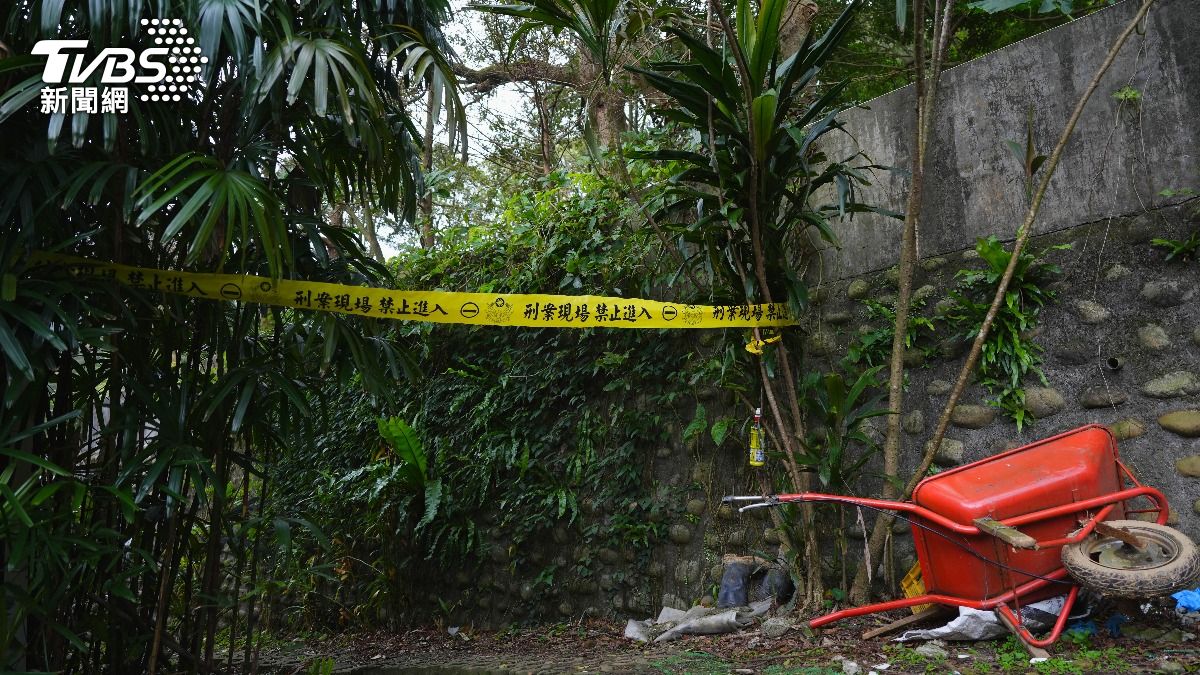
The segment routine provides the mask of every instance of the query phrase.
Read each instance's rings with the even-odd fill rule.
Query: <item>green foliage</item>
[[[398,460],[388,478],[394,480],[399,476],[402,489],[424,495],[424,507],[423,514],[415,527],[418,531],[431,522],[436,516],[441,499],[442,489],[442,481],[429,477],[428,460],[424,449],[414,431],[399,418],[394,417],[389,419],[380,418],[377,422],[380,434],[391,447]],[[382,491],[382,486],[378,486],[374,492]]]
[[[328,657],[324,657],[315,659],[308,663],[305,669],[306,675],[332,675],[336,666],[335,659]]]
[[[1142,95],[1140,91],[1130,86],[1126,85],[1116,90],[1112,95],[1113,98],[1122,102],[1138,103],[1142,100]]]
[[[807,303],[807,289],[791,265],[793,247],[803,231],[812,226],[825,240],[836,242],[830,219],[869,209],[855,201],[855,185],[868,182],[864,169],[850,166],[855,157],[831,162],[815,148],[816,140],[838,127],[835,104],[843,86],[835,86],[821,96],[811,97],[807,91],[845,34],[859,5],[853,2],[819,39],[810,33],[795,54],[779,54],[779,27],[784,1],[767,0],[755,11],[749,2],[739,2],[735,18],[737,46],[718,50],[680,27],[666,29],[689,50],[689,60],[651,62],[646,69],[632,69],[672,100],[673,107],[658,112],[699,141],[684,150],[660,149],[629,154],[636,157],[678,164],[671,178],[672,188],[660,215],[675,218],[669,229],[678,235],[683,250],[695,250],[687,262],[709,279],[720,297],[759,302],[769,290],[758,288],[754,265],[757,256],[763,259],[772,300],[787,301],[797,314]],[[809,198],[828,185],[836,202],[814,206]]]
[[[437,24],[449,14],[447,3],[315,3],[172,0],[155,3],[37,2],[18,0],[0,8],[7,57],[0,68],[0,134],[7,140],[0,166],[0,385],[4,390],[0,429],[0,512],[3,516],[5,621],[0,626],[0,668],[23,656],[30,670],[67,672],[147,672],[215,670],[286,611],[279,597],[302,583],[312,588],[334,568],[322,555],[332,544],[303,509],[280,509],[273,460],[314,443],[311,421],[321,403],[305,393],[327,385],[368,390],[385,401],[411,363],[376,321],[163,295],[158,291],[76,278],[55,267],[27,267],[31,251],[49,250],[162,269],[255,274],[385,286],[390,274],[364,254],[354,232],[325,222],[325,202],[370,200],[379,213],[401,220],[414,209],[420,179],[418,137],[405,109],[407,46],[394,25],[410,26],[429,45],[445,45]],[[148,40],[138,21],[181,19],[195,34],[208,63],[180,103],[142,100],[142,84],[130,82],[128,114],[44,114],[36,103],[44,59],[25,56],[40,39],[88,40],[94,53],[101,47],[142,49]],[[226,654],[215,654],[219,623],[227,623]]]
[[[1108,647],[1101,649],[1097,649],[1087,644],[1082,644],[1074,656],[1078,662],[1083,672],[1129,672],[1131,667],[1127,659],[1128,652],[1120,647]]]
[[[1036,149],[1033,129],[1034,115],[1034,109],[1032,105],[1028,108],[1026,136],[1024,149],[1014,141],[1010,140],[1006,141],[1007,147],[1021,165],[1023,172],[1026,196],[1026,200],[1032,200],[1034,184],[1033,180],[1035,175],[1047,158],[1046,155],[1038,154]]]
[[[1065,15],[1070,15],[1074,5],[1074,0],[976,0],[967,4],[969,8],[989,13],[996,13],[1010,10],[1023,9],[1033,10],[1035,8],[1041,13],[1060,12]]]
[[[456,571],[515,578],[542,592],[565,579],[590,578],[596,571],[595,551],[607,547],[633,558],[629,565],[642,565],[664,533],[664,515],[678,509],[678,494],[645,480],[647,461],[690,419],[699,416],[694,441],[728,435],[730,421],[717,420],[710,430],[707,412],[689,392],[694,387],[719,385],[725,358],[741,344],[705,349],[691,342],[699,335],[678,331],[543,330],[413,324],[397,326],[394,337],[420,358],[424,375],[393,384],[394,397],[383,400],[333,384],[314,393],[313,441],[302,434],[277,468],[282,510],[301,512],[334,536],[332,551],[324,554],[306,537],[307,554],[336,566],[334,579],[315,578],[290,590],[298,609],[289,619],[298,628],[338,610],[354,625],[420,618],[442,610],[430,604],[422,580]],[[616,184],[591,172],[555,173],[507,195],[494,228],[453,230],[437,251],[412,251],[394,262],[400,287],[523,292],[553,290],[593,294],[649,293],[664,277],[647,252],[656,250],[653,235],[619,226],[638,216]],[[534,560],[546,543],[562,536],[587,554],[572,560]],[[441,485],[434,510],[414,508],[429,483]],[[632,164],[630,174],[651,187],[662,169]],[[376,450],[362,441],[380,434],[387,448]],[[623,575],[613,574],[615,584],[628,584]]]
[[[1180,196],[1191,197],[1196,195],[1196,191],[1194,189],[1185,187],[1186,188],[1165,188],[1157,193],[1161,196],[1170,198],[1171,197]]]
[[[864,102],[913,82],[912,5],[909,0],[882,0],[865,4],[856,23],[826,69],[825,86],[847,79],[846,101]],[[984,0],[976,2],[952,3],[950,7],[953,32],[947,47],[946,66],[953,67],[1110,6],[1114,0]],[[828,0],[820,3],[820,11],[814,20],[815,30],[824,30],[847,4],[846,0]]]
[[[1042,349],[1026,333],[1035,327],[1043,307],[1058,295],[1049,285],[1060,273],[1058,266],[1041,260],[1049,251],[1067,249],[1070,245],[1058,245],[1036,252],[1022,251],[1010,283],[982,350],[977,369],[979,381],[992,395],[990,402],[1014,420],[1019,431],[1028,420],[1022,383],[1026,375],[1033,373],[1045,384],[1046,380],[1040,369]],[[978,241],[976,250],[987,267],[975,270],[960,270],[956,276],[959,280],[958,288],[950,293],[955,304],[945,313],[948,323],[958,330],[957,339],[973,340],[978,333],[1012,255],[994,235]]]
[[[1166,260],[1170,261],[1177,258],[1183,263],[1195,259],[1200,251],[1200,230],[1195,230],[1187,239],[1179,240],[1160,238],[1155,238],[1149,243],[1153,246],[1167,250]]]
[[[996,646],[996,656],[997,664],[1003,672],[1017,671],[1024,672],[1028,670],[1029,664],[1029,655],[1018,639],[1010,635],[1001,643]]]
[[[651,662],[650,666],[662,673],[675,673],[684,672],[699,675],[713,675],[730,672],[730,664],[724,659],[718,656],[704,652],[694,652],[686,651]]]
[[[945,659],[932,659],[918,652],[912,647],[902,644],[889,644],[884,647],[884,653],[888,662],[902,668],[907,672],[922,672],[930,665],[944,664]]]
[[[531,0],[522,4],[474,4],[473,9],[525,19],[509,40],[509,52],[514,51],[515,47],[529,31],[539,28],[548,28],[556,34],[565,31],[574,36],[600,67],[600,71],[606,82],[611,78],[615,53],[623,49],[652,24],[679,13],[677,8],[669,6],[653,8],[626,0]]]
[[[803,443],[804,453],[796,459],[798,464],[816,472],[823,488],[836,491],[852,491],[859,477],[861,468],[879,448],[876,442],[864,432],[863,423],[870,418],[888,414],[888,410],[878,407],[883,397],[876,391],[880,384],[876,376],[883,366],[876,366],[850,377],[834,371],[826,374],[809,373],[801,383],[800,393],[810,430]]]
[[[871,368],[888,364],[891,356],[892,342],[895,330],[895,308],[870,299],[863,301],[868,310],[868,320],[877,326],[860,334],[849,346],[843,361],[843,367]],[[937,331],[937,317],[927,317],[920,314],[926,304],[926,299],[914,299],[910,304],[910,308],[904,342],[906,348],[919,348],[928,355],[932,350],[926,343]]]

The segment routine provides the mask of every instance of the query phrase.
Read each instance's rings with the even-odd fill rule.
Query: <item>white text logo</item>
[[[42,79],[48,86],[41,89],[41,112],[46,113],[124,113],[128,111],[129,89],[127,84],[146,85],[138,95],[141,101],[180,101],[187,96],[192,83],[197,82],[203,65],[208,61],[179,19],[142,19],[141,23],[156,45],[138,51],[121,47],[107,47],[92,58],[85,53],[89,45],[88,40],[41,40],[33,46],[32,54],[47,56]]]

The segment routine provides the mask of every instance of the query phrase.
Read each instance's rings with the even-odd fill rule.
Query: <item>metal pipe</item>
[[[1008,625],[1010,629],[1017,632],[1017,637],[1028,645],[1043,648],[1053,644],[1059,637],[1066,623],[1079,592],[1079,586],[1073,586],[1070,591],[1065,601],[1060,614],[1048,636],[1040,640],[1036,639],[1022,623],[1013,611],[1005,604],[998,606],[995,610]]]
[[[1060,568],[995,597],[978,600],[941,594],[928,594],[858,607],[848,608],[812,619],[808,624],[811,629],[852,617],[910,607],[917,605],[931,603],[962,607],[968,607],[979,610],[990,610],[1013,601],[1067,577],[1069,572],[1064,568]]]

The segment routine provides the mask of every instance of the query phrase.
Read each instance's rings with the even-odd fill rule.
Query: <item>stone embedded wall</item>
[[[1012,422],[1000,418],[977,385],[968,390],[956,414],[939,463],[956,465],[1091,422],[1111,425],[1120,440],[1121,451],[1144,481],[1167,492],[1180,527],[1200,540],[1200,421],[1200,263],[1166,263],[1148,241],[1155,237],[1183,239],[1200,226],[1196,202],[1188,194],[1162,195],[1163,189],[1200,188],[1200,129],[1194,113],[1200,106],[1200,15],[1188,0],[1166,0],[1156,3],[1143,28],[1126,44],[1088,105],[1054,175],[1035,226],[1034,249],[1056,242],[1072,242],[1072,250],[1051,255],[1065,270],[1058,303],[1044,311],[1036,339],[1045,350],[1047,387],[1026,381],[1028,404],[1039,420],[1018,434]],[[932,310],[952,285],[954,271],[970,266],[975,240],[992,234],[1010,240],[1026,209],[1022,175],[1004,140],[1023,140],[1031,105],[1038,150],[1048,154],[1076,102],[1114,40],[1138,9],[1136,0],[1129,0],[944,73],[919,232],[920,261],[915,288]],[[857,298],[893,299],[901,223],[869,214],[841,227],[842,248],[823,250],[818,298],[826,298],[808,329],[810,350],[839,356],[865,313]],[[864,152],[873,163],[903,167],[909,163],[914,88],[906,86],[845,115],[847,133],[826,150],[835,157]],[[906,461],[913,465],[930,435],[956,375],[964,345],[946,344],[930,363],[912,353],[904,423]],[[908,183],[901,173],[881,173],[861,198],[902,212]],[[1122,104],[1113,94],[1124,86],[1137,92],[1139,100]],[[1112,355],[1125,360],[1121,372],[1107,372],[1103,362]]]
[[[1014,423],[998,414],[978,384],[967,389],[937,463],[944,466],[960,464],[1089,423],[1110,424],[1119,438],[1120,451],[1145,483],[1161,488],[1171,500],[1173,522],[1200,541],[1200,312],[1200,263],[1163,263],[1163,253],[1148,245],[1151,237],[1184,238],[1200,225],[1200,205],[1185,196],[1159,196],[1163,188],[1200,188],[1200,126],[1195,123],[1200,104],[1199,14],[1189,0],[1158,0],[1142,32],[1126,44],[1085,111],[1047,192],[1031,245],[1037,250],[1058,242],[1073,246],[1049,257],[1063,267],[1059,301],[1045,310],[1035,339],[1045,350],[1046,387],[1027,381],[1027,402],[1037,419],[1018,434]],[[927,297],[926,314],[932,314],[954,284],[955,271],[975,265],[975,240],[992,234],[1010,239],[1026,208],[1022,178],[1004,140],[1023,139],[1029,106],[1034,106],[1034,128],[1039,150],[1048,154],[1076,102],[1115,38],[1139,8],[1136,0],[1127,1],[948,71],[943,79],[921,223],[916,292]],[[656,466],[656,479],[687,489],[686,512],[670,524],[670,540],[655,549],[648,598],[682,608],[710,592],[719,579],[721,554],[773,551],[778,541],[764,510],[743,516],[719,504],[721,495],[759,491],[741,447],[676,449],[669,463]],[[900,222],[862,213],[837,227],[842,246],[821,251],[822,266],[812,277],[814,305],[804,329],[811,364],[830,368],[867,319],[863,298],[894,302]],[[848,134],[834,139],[825,151],[835,159],[863,152],[873,164],[903,166],[909,164],[914,89],[908,86],[843,115]],[[932,358],[910,353],[903,449],[905,469],[913,469],[933,430],[965,354],[966,343],[940,343]],[[901,173],[878,172],[860,199],[902,212],[908,183]],[[901,574],[912,553],[907,527],[899,526],[895,543]],[[1139,91],[1140,101],[1122,106],[1111,94],[1125,85]],[[1120,372],[1105,371],[1102,363],[1112,355],[1125,360]],[[861,539],[861,528],[850,524],[848,535]],[[876,418],[874,433],[882,437],[883,418]]]
[[[1200,104],[1199,14],[1188,0],[1158,0],[1142,33],[1128,41],[1084,113],[1047,193],[1031,245],[1036,250],[1061,242],[1073,247],[1048,256],[1064,269],[1057,303],[1045,309],[1035,339],[1044,349],[1046,388],[1035,379],[1027,382],[1027,402],[1036,418],[1018,434],[1015,424],[986,402],[986,393],[975,383],[967,389],[937,463],[944,466],[966,463],[1088,423],[1110,424],[1119,438],[1120,452],[1144,482],[1162,489],[1170,498],[1173,522],[1200,541],[1200,296],[1200,263],[1164,263],[1164,254],[1148,244],[1155,237],[1183,239],[1200,225],[1200,204],[1186,196],[1159,196],[1164,188],[1200,188],[1200,126],[1195,123]],[[992,234],[1010,239],[1025,210],[1023,179],[1004,141],[1024,138],[1027,110],[1033,104],[1038,150],[1048,153],[1075,103],[1117,35],[1137,11],[1137,1],[1129,0],[949,71],[944,75],[921,224],[916,293],[927,297],[926,314],[933,314],[952,288],[957,270],[976,266],[974,241]],[[740,448],[680,448],[655,478],[687,488],[686,512],[670,525],[670,540],[655,549],[648,598],[683,607],[710,592],[719,579],[721,554],[773,551],[778,540],[764,511],[742,516],[719,504],[722,494],[755,493],[759,489]],[[822,268],[812,276],[814,304],[805,330],[810,364],[831,368],[866,321],[865,298],[894,303],[900,222],[860,213],[838,227],[842,248],[821,251]],[[911,352],[903,429],[903,468],[914,468],[940,414],[967,349],[966,342],[937,344],[932,357]],[[848,134],[825,149],[832,158],[864,152],[874,164],[904,166],[909,162],[913,91],[907,86],[844,115]],[[902,211],[907,187],[903,174],[880,172],[861,199]],[[895,543],[901,574],[912,553],[907,528],[900,526]],[[1139,91],[1140,102],[1122,106],[1111,94],[1124,85]],[[1116,356],[1125,362],[1118,373],[1104,369],[1105,359]],[[848,535],[861,539],[861,528],[851,523]],[[883,420],[877,417],[874,433],[882,437]]]
[[[1180,205],[1131,217],[1102,220],[1030,239],[1029,250],[1039,251],[1055,244],[1070,243],[1070,250],[1050,252],[1046,258],[1063,268],[1063,277],[1053,285],[1060,297],[1045,309],[1031,337],[1044,349],[1042,368],[1048,387],[1033,377],[1026,378],[1027,406],[1035,419],[1018,433],[1015,423],[987,403],[987,392],[971,383],[958,405],[936,464],[947,467],[972,461],[1089,423],[1107,424],[1117,437],[1121,455],[1144,483],[1160,488],[1169,498],[1172,509],[1171,522],[1200,541],[1200,364],[1200,261],[1166,262],[1164,252],[1148,243],[1155,237],[1182,239],[1200,227],[1200,199]],[[924,343],[932,357],[913,349],[907,359],[909,382],[905,399],[903,455],[907,470],[914,467],[931,435],[966,354],[967,342],[944,340]],[[897,274],[893,269],[827,284],[817,295],[820,302],[808,327],[810,352],[820,353],[830,364],[840,358],[848,344],[868,325],[864,299],[894,303]],[[922,314],[933,317],[953,286],[957,270],[984,267],[973,248],[923,259],[916,270],[915,294],[928,299]],[[1116,372],[1106,366],[1109,358],[1119,358],[1124,365]]]

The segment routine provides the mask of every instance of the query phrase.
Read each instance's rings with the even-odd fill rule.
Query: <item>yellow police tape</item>
[[[782,338],[782,335],[777,335],[764,340],[756,338],[752,339],[745,347],[746,351],[752,354],[758,355],[762,355],[765,346],[779,342]]]
[[[199,273],[142,268],[83,258],[38,252],[30,262],[37,267],[58,267],[74,276],[106,279],[135,288],[216,300],[238,301],[388,319],[460,324],[564,328],[740,328],[795,325],[785,304],[735,305],[689,305],[619,297],[530,294],[505,294],[428,291],[406,291],[305,281],[279,280],[247,275]]]

